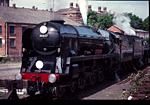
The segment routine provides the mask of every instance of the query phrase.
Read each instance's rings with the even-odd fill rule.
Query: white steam
[[[133,29],[130,24],[130,20],[131,21],[129,17],[122,14],[115,14],[113,19],[113,23],[119,28],[124,31],[125,34],[132,35],[136,35],[135,31]]]
[[[88,5],[86,0],[78,0],[78,3],[80,10],[83,20],[84,24],[87,25],[87,15],[88,9]]]

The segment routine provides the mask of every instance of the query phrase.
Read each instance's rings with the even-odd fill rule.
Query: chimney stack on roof
[[[92,11],[92,6],[90,5],[88,5],[88,11]]]
[[[101,7],[100,5],[98,8],[98,11],[99,13],[102,12]]]
[[[16,4],[13,4],[13,8],[16,8]]]
[[[103,9],[103,13],[104,11],[106,14],[107,10],[107,7],[104,7]]]
[[[76,8],[79,8],[79,6],[77,2],[76,4]]]
[[[36,10],[35,6],[32,6],[32,9],[35,10]]]
[[[54,9],[50,8],[50,12],[53,12],[53,10]]]
[[[70,3],[70,8],[73,8],[73,2]]]
[[[76,5],[77,10],[79,10],[79,6],[77,2]]]

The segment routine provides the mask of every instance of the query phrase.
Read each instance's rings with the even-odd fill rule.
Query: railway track
[[[34,96],[31,96],[33,97],[27,95],[26,92],[25,88],[27,87],[27,81],[23,81],[9,80],[0,80],[0,88],[4,89],[5,91],[5,95],[0,98],[1,99],[16,100],[16,99],[25,100],[36,100],[34,99],[39,100],[37,99],[42,100],[40,99],[49,100],[75,100],[73,99],[81,100],[85,97],[86,97],[92,94],[102,90],[116,83],[115,81],[105,81],[99,84],[97,84],[94,86],[87,87],[84,91],[79,91],[74,94],[68,93],[70,92],[65,93],[64,97],[58,99],[58,98],[51,97],[50,95],[42,95],[38,93]],[[119,84],[129,81],[127,77],[127,74],[123,79],[122,77],[122,81],[116,84]],[[142,83],[146,84],[145,86],[146,90],[150,85],[150,81],[146,82],[148,81]],[[149,69],[149,73],[147,75],[149,79],[150,77],[150,67],[148,67],[142,71],[146,71]],[[136,97],[140,97],[143,95],[139,96],[137,95],[138,93],[137,94],[136,92],[135,97],[138,96]],[[16,84],[21,84],[19,85]],[[146,73],[148,72],[144,72]],[[147,91],[149,91],[148,89]],[[23,89],[25,90],[22,90]]]

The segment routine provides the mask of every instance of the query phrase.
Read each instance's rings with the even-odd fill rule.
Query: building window
[[[14,26],[10,26],[10,35],[12,35],[13,36],[15,32],[15,27]]]
[[[0,36],[2,32],[2,26],[0,26]]]
[[[0,38],[0,48],[2,48],[2,38]]]
[[[15,48],[16,46],[15,39],[10,39],[10,48]]]

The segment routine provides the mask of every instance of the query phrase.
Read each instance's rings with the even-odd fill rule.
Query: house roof
[[[55,13],[49,12],[51,11],[41,10],[34,9],[24,8],[12,7],[8,7],[0,6],[0,18],[2,18],[5,22],[20,23],[35,24],[36,24],[40,23],[44,21],[55,20],[63,19],[64,20],[66,24],[76,25],[80,25],[80,24],[70,19],[65,16],[54,12]]]
[[[149,31],[147,31],[139,29],[134,29],[134,31],[138,32],[149,33]]]
[[[112,32],[123,33],[124,33],[124,31],[115,25],[112,26],[107,29],[107,30]],[[144,30],[131,28],[133,30],[137,33],[149,33],[149,32]]]
[[[66,16],[70,19],[75,21],[80,24],[83,24],[83,21],[80,10],[77,6],[76,8],[72,7],[73,8],[67,8],[61,9],[57,11],[56,12],[56,13]],[[75,14],[73,17],[72,14]]]
[[[118,27],[114,25],[107,29],[108,31],[120,33],[124,33],[123,30],[122,30]]]
[[[55,12],[62,14],[71,14],[69,13],[74,14],[81,14],[79,8],[64,8],[66,9],[61,9]]]

